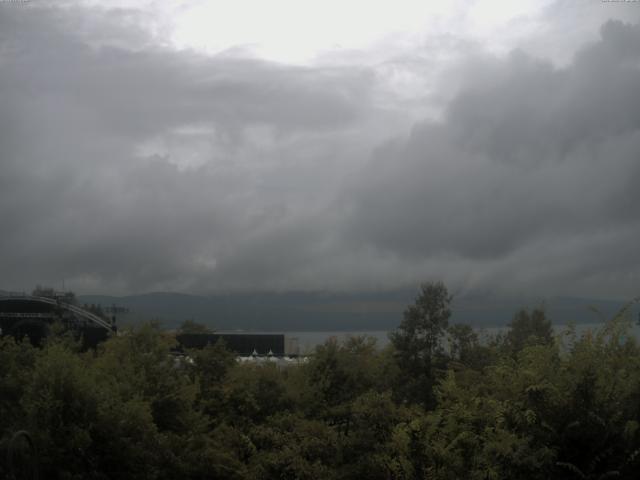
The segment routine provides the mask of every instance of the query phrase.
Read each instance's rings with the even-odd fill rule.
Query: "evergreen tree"
[[[422,285],[420,292],[414,303],[407,308],[404,313],[404,318],[397,330],[390,335],[391,340],[396,350],[396,357],[401,373],[396,391],[403,400],[422,404],[431,409],[434,405],[433,387],[436,379],[436,368],[443,359],[442,339],[448,326],[448,320],[451,314],[450,306],[452,298],[443,282],[430,282]]]

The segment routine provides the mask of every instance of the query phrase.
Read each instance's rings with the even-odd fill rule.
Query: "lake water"
[[[344,341],[350,337],[363,336],[375,337],[377,346],[382,348],[389,344],[389,331],[373,331],[308,331],[284,332],[288,340],[289,339],[297,338],[300,351],[301,354],[310,353],[317,346],[322,344],[331,338],[334,338],[340,342]],[[507,327],[489,327],[487,328],[475,329],[482,340],[507,330]],[[593,331],[602,327],[602,324],[594,323],[587,324],[576,324],[576,334],[581,335],[589,330]],[[640,339],[640,326],[635,322],[632,328],[632,332],[637,339]],[[567,325],[554,325],[554,331],[557,335],[567,330]]]

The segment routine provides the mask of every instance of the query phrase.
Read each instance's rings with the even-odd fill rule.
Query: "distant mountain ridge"
[[[84,295],[77,297],[80,304],[118,305],[130,309],[130,313],[119,318],[120,324],[129,324],[152,319],[159,321],[168,328],[174,328],[188,318],[220,330],[301,331],[347,331],[390,330],[396,328],[402,319],[403,310],[414,301],[417,292],[413,290],[395,290],[383,292],[350,293],[302,292],[235,294],[203,296],[179,293],[160,292],[127,296]],[[467,323],[478,328],[506,325],[520,308],[530,308],[543,305],[554,324],[565,324],[571,321],[578,323],[598,323],[602,319],[589,308],[594,306],[604,317],[609,318],[625,305],[624,301],[562,297],[541,301],[537,299],[501,299],[486,297],[462,297],[453,301],[451,323]],[[638,317],[638,305],[633,307],[634,318]]]

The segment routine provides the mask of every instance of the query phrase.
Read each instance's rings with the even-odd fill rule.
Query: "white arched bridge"
[[[86,336],[89,332],[93,337],[107,337],[111,334],[116,332],[115,324],[85,309],[66,301],[70,297],[58,296],[46,296],[30,295],[22,293],[2,293],[0,297],[0,326],[3,335],[21,336],[26,334],[33,339],[32,332],[36,332],[35,336],[40,338],[47,335],[49,325],[58,320],[72,326]]]

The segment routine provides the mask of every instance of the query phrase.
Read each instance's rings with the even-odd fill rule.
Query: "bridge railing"
[[[42,318],[49,319],[53,317],[54,315],[50,313],[41,313],[19,312],[4,312],[0,314],[4,318]]]
[[[90,320],[99,325],[111,331],[113,328],[111,324],[100,317],[85,310],[79,307],[69,304],[63,302],[59,302],[63,307],[84,318]]]
[[[23,299],[61,307],[65,309],[110,331],[114,330],[111,324],[100,317],[79,307],[62,301],[58,299],[28,295],[18,292],[8,292],[0,296],[0,298]]]

